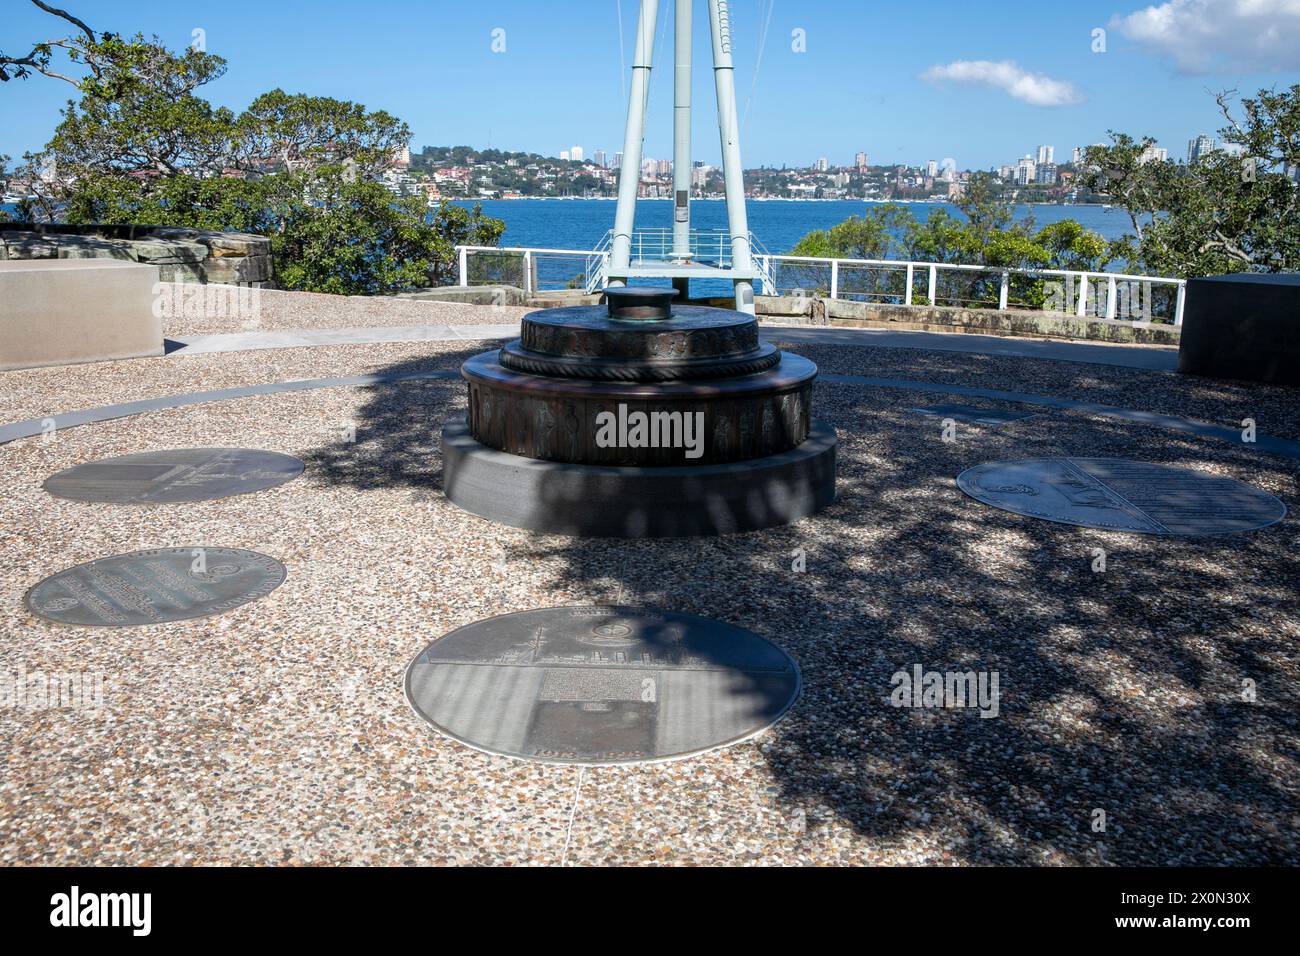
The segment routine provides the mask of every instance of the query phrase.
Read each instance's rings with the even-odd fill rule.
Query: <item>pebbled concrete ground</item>
[[[0,863],[981,864],[1295,864],[1300,861],[1300,586],[1295,463],[1239,446],[1068,412],[1050,412],[1000,427],[959,426],[956,443],[941,441],[940,422],[911,413],[924,395],[837,383],[817,386],[814,409],[841,434],[840,500],[822,514],[784,529],[707,541],[583,542],[496,527],[449,505],[441,494],[437,427],[465,407],[461,382],[438,380],[255,397],[107,422],[0,446],[0,673],[91,673],[107,680],[103,711],[0,705]],[[672,608],[748,626],[798,658],[806,687],[799,705],[767,735],[723,751],[661,766],[585,769],[532,765],[483,754],[440,737],[412,713],[401,694],[403,669],[429,641],[469,621],[524,608],[614,601]],[[1280,496],[1293,512],[1283,523],[1253,534],[1205,539],[1152,538],[1060,526],[989,509],[958,492],[953,477],[979,461],[1050,455],[1134,457],[1238,477]],[[286,563],[289,581],[266,599],[211,619],[125,630],[60,628],[29,617],[20,602],[26,589],[54,570],[107,554],[202,544],[257,549]],[[1254,410],[1263,431],[1294,435],[1294,398],[1273,390],[1026,359],[870,348],[797,346],[829,371],[1015,389],[1229,422]],[[454,367],[484,343],[426,343],[234,354],[5,373],[0,392],[30,407],[70,408],[247,381]],[[115,454],[188,445],[244,445],[295,454],[309,463],[303,478],[261,494],[177,508],[85,505],[47,497],[39,483],[62,467]],[[891,707],[892,674],[919,664],[928,670],[998,671],[1000,714]],[[356,425],[356,443],[339,441],[341,424]],[[790,570],[795,550],[805,552],[807,572]],[[1106,550],[1106,571],[1094,572],[1095,548]]]

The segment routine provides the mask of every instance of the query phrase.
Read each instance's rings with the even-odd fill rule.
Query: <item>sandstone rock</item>
[[[106,258],[129,260],[133,259],[127,242],[119,240],[107,239],[91,236],[75,236],[66,235],[57,237],[56,246],[56,258],[63,259]]]
[[[150,238],[142,240],[134,240],[129,242],[131,257],[141,262],[159,264],[200,262],[208,257],[208,247],[198,242],[164,238]]]
[[[272,277],[272,259],[268,256],[254,256],[252,257],[215,257],[204,261],[202,269],[208,282],[219,283],[264,282]]]
[[[257,235],[241,233],[205,233],[197,240],[208,246],[212,257],[244,257],[267,256],[271,254],[271,244],[269,239]]]
[[[57,258],[57,247],[54,241],[37,233],[20,231],[7,231],[0,235],[7,248],[7,258],[12,259],[36,259]]]
[[[160,269],[160,281],[167,282],[200,283],[205,281],[204,269],[199,263],[155,263]]]
[[[158,266],[167,281],[209,283],[266,283],[271,280],[273,269],[270,239],[241,232],[210,232],[186,227],[117,225],[83,226],[56,224],[34,228],[27,224],[0,224],[0,259],[77,259],[106,258],[128,260]]]

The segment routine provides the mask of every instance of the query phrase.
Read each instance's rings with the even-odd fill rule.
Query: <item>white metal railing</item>
[[[688,235],[688,248],[685,256],[678,255],[671,227],[653,227],[634,231],[630,239],[630,260],[633,265],[644,265],[660,262],[688,262],[722,269],[731,268],[733,261],[732,237],[728,229],[691,229]],[[587,268],[587,292],[591,293],[607,286],[607,275],[614,232],[609,229],[593,252]],[[769,282],[771,277],[762,268],[761,261],[768,251],[751,231],[748,240],[755,268],[761,271],[760,282]]]
[[[791,256],[770,254],[750,236],[758,271],[760,295],[817,294],[833,299],[874,301],[904,306],[959,305],[1008,309],[1014,307],[1111,319],[1156,319],[1156,289],[1166,294],[1168,305],[1162,316],[1182,325],[1187,280],[1162,277],[1070,270],[1004,268],[992,266],[914,261]],[[589,293],[605,287],[612,235],[608,232],[595,250],[578,250],[525,247],[458,246],[460,286],[498,282],[505,268],[522,270],[518,285],[529,295],[547,288],[582,288]],[[725,230],[692,230],[692,257],[725,267],[730,264],[730,240]],[[633,242],[633,259],[671,259],[671,229],[637,232]],[[564,263],[582,263],[581,272],[574,274]],[[796,281],[782,282],[783,271],[793,271]],[[476,256],[481,264],[479,276],[473,276]]]
[[[517,285],[528,295],[548,289],[565,288],[586,288],[591,267],[592,256],[600,256],[591,250],[578,250],[531,247],[455,246],[458,254],[458,284],[462,287],[472,285],[471,278],[485,279],[477,284],[496,284],[504,278],[515,279],[514,271],[519,270]],[[476,257],[481,268],[479,276],[474,276],[470,257]],[[574,272],[572,266],[581,263],[581,271]]]
[[[832,299],[866,299],[907,306],[917,305],[918,291],[922,291],[922,305],[973,305],[1006,310],[1014,306],[1076,315],[1126,319],[1149,320],[1156,317],[1155,289],[1169,293],[1167,316],[1176,325],[1182,325],[1186,281],[1181,279],[1101,272],[1043,269],[1004,268],[993,266],[910,261],[764,255],[761,268],[773,280],[762,288],[763,295],[783,294],[788,290],[807,292],[808,279],[813,281],[816,290]],[[1029,290],[1032,296],[1012,301],[1017,286],[1023,286],[1026,279],[1045,283]],[[782,284],[780,265],[791,263],[800,281]],[[957,280],[958,289],[945,295],[942,286],[944,279]],[[856,286],[845,281],[846,273],[859,277]],[[917,289],[919,278],[924,288]]]

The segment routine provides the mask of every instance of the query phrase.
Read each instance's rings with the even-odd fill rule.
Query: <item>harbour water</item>
[[[503,246],[577,250],[594,250],[613,224],[616,203],[611,199],[526,199],[480,201],[484,214],[503,220],[507,226],[499,245]],[[788,253],[807,232],[827,229],[854,215],[863,215],[880,204],[854,200],[812,201],[804,200],[748,200],[747,207],[750,230],[771,254]],[[1124,211],[1095,205],[1021,205],[1014,208],[1015,220],[1029,219],[1038,227],[1071,218],[1107,239],[1119,238],[1131,229]],[[536,280],[540,288],[563,288],[581,284],[584,262],[582,257],[549,258],[537,264]],[[725,229],[727,225],[726,203],[721,199],[692,201],[692,227],[700,229]],[[672,203],[666,200],[640,200],[637,211],[636,228],[670,228],[672,224]],[[924,221],[938,208],[960,217],[959,211],[949,203],[903,203],[919,221]],[[714,281],[698,281],[692,284],[692,295],[727,295],[730,285]],[[484,281],[503,281],[519,285],[523,278],[516,265],[499,275],[479,277]],[[656,280],[641,280],[652,285],[667,284]],[[473,205],[473,201],[456,201],[462,205]],[[0,207],[13,214],[14,206]]]
[[[531,199],[523,200],[483,200],[483,213],[505,221],[507,229],[501,241],[502,245],[591,250],[613,225],[615,202],[611,199]],[[747,209],[750,230],[771,254],[788,253],[809,230],[826,229],[854,215],[862,215],[879,205],[858,200],[811,201],[803,200],[748,200]],[[1071,218],[1108,239],[1116,239],[1131,230],[1126,212],[1094,205],[1024,205],[1015,207],[1015,219],[1031,218],[1038,227]],[[692,202],[692,226],[703,229],[723,229],[728,225],[724,200],[696,200]],[[640,200],[637,213],[636,228],[672,227],[672,203],[666,200]],[[903,203],[919,221],[925,221],[935,209],[943,209],[960,218],[957,208],[947,203]]]

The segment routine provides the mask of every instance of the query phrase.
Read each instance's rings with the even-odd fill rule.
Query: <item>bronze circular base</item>
[[[512,370],[542,376],[628,382],[662,382],[731,377],[758,373],[774,367],[780,362],[781,354],[774,346],[763,344],[753,352],[731,357],[704,358],[681,361],[666,360],[606,362],[580,357],[550,356],[525,351],[516,340],[502,348],[499,361],[503,366]]]
[[[461,371],[469,384],[469,422],[473,437],[486,446],[515,455],[549,461],[620,466],[665,467],[746,461],[784,452],[801,444],[808,434],[812,386],[817,373],[815,364],[797,355],[781,355],[776,366],[756,374],[704,381],[642,382],[591,381],[533,375],[505,368],[498,360],[499,352],[488,352],[465,361]]]

